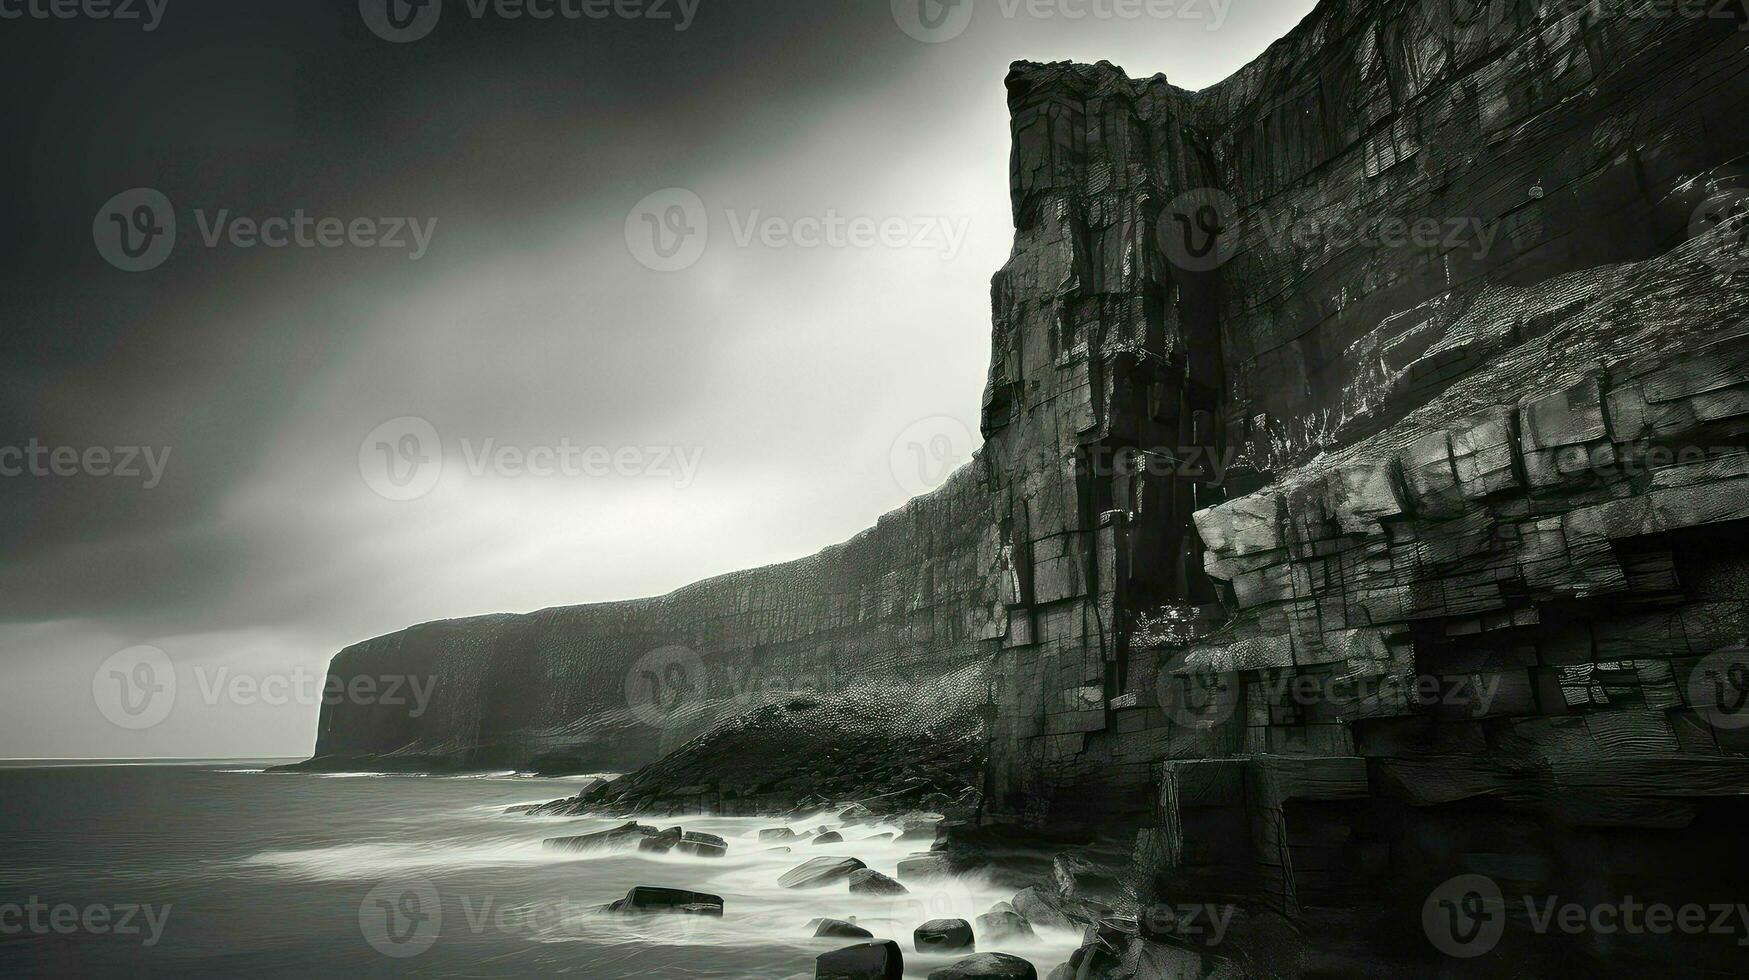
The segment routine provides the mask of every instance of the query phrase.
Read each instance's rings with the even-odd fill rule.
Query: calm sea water
[[[775,852],[751,839],[772,820],[692,817],[671,821],[731,839],[730,856],[716,860],[625,855],[587,857],[544,852],[541,838],[604,829],[611,819],[505,816],[503,807],[571,795],[584,779],[281,774],[235,763],[0,767],[0,976],[136,975],[186,977],[407,975],[468,978],[561,975],[595,978],[811,978],[814,956],[843,943],[806,937],[802,926],[814,916],[850,917],[907,950],[907,976],[922,977],[952,960],[911,955],[910,930],[930,917],[973,917],[1013,892],[974,878],[944,881],[895,898],[852,896],[841,885],[815,892],[778,889],[776,877],[804,859],[827,853],[854,856],[888,875],[919,844],[863,840],[886,827],[843,828],[847,843]],[[607,917],[588,911],[641,884],[691,888],[724,896],[725,919]],[[1076,936],[1046,933],[1034,945],[1000,949],[1030,958],[1043,975],[1072,951]],[[789,824],[798,830],[837,822],[824,814]]]

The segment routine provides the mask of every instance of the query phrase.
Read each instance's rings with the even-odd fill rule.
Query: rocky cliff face
[[[352,646],[335,657],[330,676],[350,685],[354,678],[416,677],[433,689],[430,707],[421,714],[381,704],[335,704],[322,711],[314,766],[360,768],[532,768],[575,771],[624,771],[648,763],[692,738],[748,711],[810,691],[917,702],[937,698],[944,718],[983,700],[982,675],[994,651],[996,539],[980,477],[968,468],[935,493],[912,502],[853,540],[804,560],[712,579],[658,598],[428,624]]]
[[[1233,901],[1315,927],[1259,970],[1363,971],[1455,955],[1513,952],[1500,966],[1692,961],[1723,970],[1735,951],[1729,938],[1536,934],[1527,900],[1561,895],[1596,906],[1626,894],[1675,906],[1722,901],[1743,865],[1719,860],[1749,795],[1743,736],[1749,567],[1749,366],[1739,172],[1747,134],[1729,122],[1749,96],[1740,10],[1680,17],[1649,5],[1329,1],[1256,64],[1205,93],[1127,79],[1113,66],[1019,65],[1011,77],[1017,250],[995,288],[996,339],[985,424],[1011,574],[987,812],[1050,828],[1138,825],[1137,891],[1173,902]],[[1234,932],[1231,949],[1282,948],[1282,935],[1251,922]],[[1464,917],[1440,927],[1441,893]],[[1180,534],[1189,501],[1197,534]]]
[[[386,754],[470,764],[627,768],[754,707],[743,691],[824,686],[898,700],[942,692],[941,718],[977,717],[987,748],[980,815],[986,824],[1134,835],[1137,898],[1242,904],[1232,946],[1275,949],[1261,969],[1300,973],[1423,962],[1439,917],[1418,918],[1454,879],[1465,931],[1526,895],[1658,897],[1674,906],[1725,898],[1740,867],[1733,836],[1749,809],[1749,659],[1749,463],[1749,259],[1742,234],[1748,39],[1740,7],[1519,0],[1327,0],[1292,34],[1231,80],[1196,94],[1101,66],[1017,64],[1010,76],[1015,251],[992,285],[993,338],[981,458],[947,487],[816,559],[709,581],[661,599],[421,627],[343,652],[334,673],[436,672],[438,705],[422,720],[345,707],[324,712],[319,752],[335,761]],[[1491,941],[1526,956],[1669,959],[1658,937],[1529,939],[1520,909]],[[663,763],[692,782],[688,806],[733,808],[785,774],[761,764],[736,788],[695,750]],[[1413,936],[1413,942],[1280,940],[1283,917],[1302,928],[1336,920],[1335,936]]]
[[[1102,821],[1141,806],[1172,735],[1153,705],[1164,635],[1202,630],[1229,617],[1249,584],[1219,559],[1201,574],[1205,534],[1190,533],[1188,514],[1294,476],[1312,458],[1381,434],[1402,440],[1404,418],[1491,365],[1526,372],[1491,389],[1500,405],[1576,380],[1579,367],[1651,359],[1729,329],[1728,299],[1742,290],[1728,257],[1632,276],[1633,262],[1658,262],[1708,224],[1706,203],[1734,178],[1749,135],[1727,121],[1744,108],[1742,16],[1650,16],[1643,5],[1330,0],[1248,69],[1203,93],[1176,90],[1162,77],[1132,81],[1111,65],[1017,65],[1008,82],[1014,133],[1015,255],[994,286],[995,340],[984,422],[1009,575],[993,789],[1036,821]],[[1626,310],[1667,293],[1677,280],[1693,291],[1686,324],[1629,322]],[[1306,587],[1340,602],[1344,580],[1324,577]]]

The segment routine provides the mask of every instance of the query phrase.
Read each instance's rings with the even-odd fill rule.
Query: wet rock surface
[[[1029,962],[1018,957],[1000,953],[983,953],[958,961],[950,966],[933,971],[929,975],[929,980],[975,980],[979,978],[990,978],[994,980],[1037,980],[1038,974],[1036,968]]]
[[[975,919],[974,924],[974,934],[997,946],[1006,939],[1031,937],[1035,934],[1031,924],[1010,902],[1001,902]]]
[[[904,958],[897,943],[889,940],[859,944],[821,955],[816,959],[815,980],[902,980],[904,969]]]
[[[934,919],[915,928],[913,935],[914,947],[918,952],[940,953],[971,952],[975,946],[973,930],[970,923],[963,919]]]
[[[856,938],[873,939],[873,933],[846,920],[827,918],[821,918],[810,921],[807,926],[810,935],[816,938]]]
[[[871,869],[864,868],[853,872],[848,879],[848,890],[852,893],[887,895],[907,894],[908,890],[904,885],[889,877]]]
[[[863,862],[854,858],[823,856],[811,859],[784,874],[777,883],[782,887],[802,889],[821,888],[847,881],[851,874],[866,867]]]
[[[680,914],[719,917],[724,915],[725,904],[722,897],[706,893],[659,887],[641,886],[631,889],[625,897],[604,907],[603,912],[622,914]]]

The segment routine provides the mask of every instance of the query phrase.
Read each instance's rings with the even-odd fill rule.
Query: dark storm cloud
[[[10,447],[79,452],[76,475],[0,476],[0,657],[16,680],[0,703],[0,755],[287,754],[308,749],[316,714],[310,706],[258,713],[190,708],[151,732],[119,732],[95,713],[90,685],[96,665],[121,648],[154,643],[179,664],[223,664],[238,670],[318,670],[339,646],[424,620],[663,592],[705,575],[801,556],[850,536],[916,492],[891,461],[906,431],[943,418],[973,432],[988,352],[987,281],[1009,250],[1003,75],[1010,60],[1107,59],[1195,87],[1226,75],[1292,25],[1311,0],[1259,0],[1221,24],[1068,20],[1049,9],[978,1],[975,18],[951,41],[924,43],[901,31],[888,0],[702,0],[684,32],[672,20],[472,18],[468,0],[449,0],[428,37],[395,45],[370,32],[353,0],[170,0],[155,30],[117,21],[0,19],[0,75],[9,152],[0,157],[0,472]],[[570,445],[699,452],[694,479],[541,478],[467,466],[487,443],[519,453]],[[624,232],[629,210],[648,194],[673,186],[696,192],[710,222],[709,249],[695,267],[664,274],[639,263]],[[441,433],[442,481],[416,502],[390,501],[361,474],[360,447],[376,425],[409,415]],[[93,236],[100,208],[122,191],[159,190],[176,209],[175,248],[159,268],[131,274],[110,266]],[[219,214],[245,218],[397,222],[406,247],[247,247],[203,237]],[[816,247],[735,237],[756,215],[794,233],[808,221],[928,222],[956,230],[955,248]],[[115,473],[128,450],[169,453],[161,472]]]
[[[657,20],[469,20],[458,1],[434,34],[414,44],[386,44],[366,29],[353,3],[176,2],[152,33],[119,22],[8,23],[1,65],[15,150],[0,164],[8,201],[4,292],[10,320],[0,350],[6,369],[0,442],[79,447],[149,445],[178,449],[171,477],[149,494],[118,480],[0,481],[1,615],[32,619],[118,603],[192,601],[235,573],[236,553],[199,532],[167,530],[211,518],[214,504],[253,462],[305,375],[342,356],[363,325],[346,309],[296,323],[295,332],[242,315],[241,304],[264,292],[320,307],[338,281],[397,276],[403,289],[419,288],[395,256],[367,252],[272,255],[187,248],[154,276],[123,276],[103,266],[90,241],[90,217],[111,194],[136,185],[158,188],[186,215],[194,208],[244,215],[428,215],[449,239],[483,247],[476,218],[498,228],[532,224],[585,198],[636,200],[652,171],[687,169],[709,146],[713,165],[830,109],[837,93],[917,55],[879,16],[814,2],[706,3],[684,32]],[[127,553],[133,548],[174,547],[182,588],[139,576]],[[92,576],[56,555],[92,551],[115,555]],[[503,395],[482,391],[482,412]]]

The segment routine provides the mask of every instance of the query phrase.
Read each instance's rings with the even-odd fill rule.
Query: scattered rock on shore
[[[905,894],[909,891],[904,885],[893,879],[872,869],[864,868],[852,873],[849,877],[849,891],[854,894],[894,895]]]
[[[926,922],[914,930],[914,947],[919,952],[941,953],[970,952],[975,948],[973,931],[970,923],[963,919],[937,919]]]
[[[845,880],[853,873],[866,867],[864,863],[854,858],[834,856],[825,856],[812,859],[783,874],[778,881],[779,887],[800,889],[824,887]]]
[[[885,940],[858,944],[821,955],[816,959],[815,980],[902,980],[904,968],[902,952],[896,942]]]
[[[543,848],[575,852],[629,849],[639,846],[644,840],[658,836],[658,831],[653,827],[638,824],[634,821],[612,829],[589,834],[567,837],[549,838],[543,841]]]
[[[982,953],[929,973],[929,980],[1027,980],[1038,980],[1037,971],[1030,962],[1019,957],[1001,953]]]
[[[897,877],[901,880],[920,880],[948,876],[951,872],[945,856],[939,853],[924,853],[911,856],[899,862],[896,871]]]
[[[724,901],[720,896],[677,889],[647,886],[639,886],[631,889],[625,897],[602,908],[603,912],[630,914],[685,914],[722,917],[724,913]]]
[[[975,919],[975,930],[977,935],[985,938],[987,942],[998,942],[1010,938],[1032,938],[1035,934],[1029,921],[1008,902],[999,902],[986,913]]]
[[[847,938],[852,939],[858,938],[873,939],[873,933],[849,921],[835,918],[817,918],[809,921],[807,928],[813,937]]]

